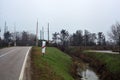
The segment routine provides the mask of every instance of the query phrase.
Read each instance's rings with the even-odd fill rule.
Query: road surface
[[[88,52],[93,52],[106,53],[115,54],[119,54],[119,52],[113,52],[109,50],[91,50]]]
[[[23,73],[21,73],[25,59],[25,58],[29,51],[31,47],[12,47],[8,48],[0,49],[0,80],[20,80],[19,77],[20,79],[20,75]]]

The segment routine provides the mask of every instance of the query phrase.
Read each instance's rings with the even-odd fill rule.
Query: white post
[[[46,41],[42,41],[42,53],[44,57],[46,46]]]

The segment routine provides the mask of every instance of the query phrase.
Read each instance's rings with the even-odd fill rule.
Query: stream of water
[[[88,66],[90,65],[83,62],[79,62],[79,64],[77,69],[77,73],[80,77],[76,80],[100,80],[98,76],[95,72],[96,71],[94,71]]]
[[[82,72],[82,76],[81,80],[99,80],[99,79],[95,72],[89,69],[85,69],[87,70]]]

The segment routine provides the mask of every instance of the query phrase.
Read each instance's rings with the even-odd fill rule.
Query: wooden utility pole
[[[48,24],[48,44],[49,42],[49,22]]]

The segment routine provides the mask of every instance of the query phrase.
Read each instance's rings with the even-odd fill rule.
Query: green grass
[[[103,53],[93,52],[85,51],[82,53],[84,53],[93,58],[97,59],[106,64],[107,69],[111,72],[114,73],[120,73],[120,54],[113,54]]]
[[[34,56],[33,59],[34,68],[36,69],[38,75],[36,76],[37,77],[36,80],[74,80],[70,73],[70,70],[72,62],[71,57],[57,49],[58,48],[51,47],[47,47],[46,52],[47,53],[43,56],[41,53],[41,51],[40,47],[33,47],[32,53],[35,53],[31,55]],[[35,74],[37,73],[34,71],[34,74]],[[34,75],[32,76],[34,76],[33,79],[34,77],[35,79],[35,75]]]

